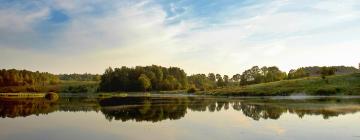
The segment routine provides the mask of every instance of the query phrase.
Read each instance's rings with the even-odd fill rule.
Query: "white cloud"
[[[32,31],[32,27],[31,26],[41,19],[47,18],[49,11],[47,8],[43,8],[43,9],[31,11],[26,11],[28,12],[18,10],[16,9],[0,9],[0,30],[7,30],[13,32],[21,32]]]
[[[19,31],[33,30],[33,24],[48,16],[49,7],[56,7],[61,9],[72,18],[64,28],[57,32],[51,41],[40,38],[34,39],[33,35],[25,36],[32,40],[45,42],[45,51],[34,48],[20,49],[25,47],[8,44],[0,41],[0,48],[8,51],[0,51],[1,58],[0,64],[8,68],[17,67],[60,73],[67,72],[85,72],[102,73],[107,66],[128,66],[157,64],[167,66],[176,66],[184,68],[188,73],[201,73],[214,72],[226,74],[238,73],[254,65],[276,65],[285,70],[302,66],[313,65],[353,65],[360,60],[360,56],[355,53],[360,51],[356,44],[359,44],[357,31],[360,31],[359,24],[353,21],[359,20],[359,11],[354,7],[354,3],[339,5],[323,2],[303,3],[299,1],[278,1],[267,3],[262,3],[242,8],[231,9],[221,17],[222,22],[215,24],[195,19],[181,19],[181,16],[175,16],[181,22],[174,24],[167,24],[168,20],[173,20],[173,16],[169,18],[161,6],[156,4],[149,4],[149,0],[135,3],[121,1],[120,3],[114,2],[103,15],[89,15],[84,13],[95,9],[86,2],[62,1],[57,1],[49,5],[45,5],[42,10],[27,12],[16,10],[8,11],[0,10],[0,29],[11,27]],[[310,9],[304,10],[295,10],[291,8],[300,5]],[[172,10],[176,10],[176,5],[171,5]],[[23,63],[31,59],[33,63]],[[92,1],[96,5],[98,1]]]
[[[125,65],[129,66],[158,64],[167,66],[174,65],[171,61],[176,52],[174,47],[173,38],[184,30],[187,30],[187,23],[180,23],[179,25],[165,26],[166,14],[159,6],[148,6],[143,2],[130,6],[117,8],[112,13],[102,17],[92,17],[74,14],[71,21],[68,24],[65,29],[58,33],[55,40],[46,48],[53,48],[46,51],[34,50],[30,48],[26,49],[22,49],[18,47],[12,48],[8,46],[2,45],[9,55],[3,55],[1,60],[11,59],[13,63],[9,64],[8,62],[2,61],[6,67],[11,67],[18,66],[29,69],[41,69],[45,71],[49,71],[58,73],[67,72],[89,72],[102,73],[105,68],[109,66],[120,66]],[[23,63],[25,60],[32,60],[32,63]],[[68,7],[67,8],[72,9],[75,7]]]

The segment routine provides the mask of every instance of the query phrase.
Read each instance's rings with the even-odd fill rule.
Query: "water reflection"
[[[255,120],[266,119],[278,119],[284,113],[288,112],[293,114],[297,114],[298,118],[302,118],[307,115],[321,115],[325,119],[332,117],[336,117],[340,115],[344,115],[350,113],[357,113],[360,109],[360,98],[348,98],[326,97],[320,97],[322,98],[306,99],[256,99],[244,100],[234,106],[234,110],[241,110],[246,116],[250,117]]]
[[[76,112],[80,111],[83,112],[92,111],[101,112],[107,120],[111,121],[116,120],[127,121],[131,120],[138,121],[147,121],[156,122],[164,120],[175,120],[183,118],[189,111],[199,112],[200,111],[212,112],[225,111],[231,108],[234,110],[242,112],[245,116],[252,118],[253,120],[270,119],[279,119],[283,114],[288,113],[295,114],[301,118],[310,115],[320,115],[325,119],[360,111],[360,98],[338,98],[334,97],[303,99],[286,99],[258,98],[222,98],[216,97],[194,96],[168,97],[155,97],[124,97],[106,98],[68,97],[62,97],[55,101],[42,98],[24,99],[12,99],[0,98],[0,116],[3,118],[25,117],[31,115],[47,114],[56,111]]]
[[[57,102],[53,100],[49,100],[45,98],[44,98],[21,99],[1,98],[0,98],[0,116],[3,118],[7,118],[24,117],[35,114],[35,115],[46,114],[53,112],[57,110],[55,106],[56,106]]]

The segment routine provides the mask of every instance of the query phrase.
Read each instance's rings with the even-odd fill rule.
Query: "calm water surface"
[[[301,140],[308,139],[327,140],[331,139],[344,140],[360,140],[360,98],[356,97],[349,98],[339,97],[276,98],[232,98],[197,96],[179,96],[175,97],[155,95],[151,96],[119,97],[109,98],[63,97],[56,100],[39,99],[0,99],[0,140],[62,140],[66,139],[87,140],[95,139],[108,140],[131,140],[144,139],[165,140],[180,139],[178,140],[190,139],[219,140],[217,139],[229,140],[233,139],[256,140],[266,139],[281,140]]]

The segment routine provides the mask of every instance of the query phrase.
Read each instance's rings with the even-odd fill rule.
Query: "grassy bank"
[[[200,93],[206,94],[217,95],[226,95],[249,96],[264,96],[287,95],[297,94],[316,95],[360,95],[360,73],[353,74],[341,75],[328,76],[325,80],[320,77],[309,77],[300,79],[288,80],[266,83],[245,86],[239,87],[241,86],[237,86],[227,87],[223,88]]]

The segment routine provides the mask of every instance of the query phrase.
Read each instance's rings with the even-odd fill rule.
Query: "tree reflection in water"
[[[45,98],[36,98],[18,99],[4,98],[0,98],[0,115],[2,118],[6,118],[25,117],[30,115],[34,115],[47,114],[53,112],[57,110],[55,107],[56,103],[57,102],[53,100],[49,100]]]
[[[297,114],[301,118],[307,115],[320,115],[325,119],[360,111],[360,98],[338,98],[332,97],[324,98],[302,99],[304,100],[286,99],[256,98],[225,98],[217,97],[195,96],[165,97],[153,96],[151,97],[125,97],[103,98],[71,97],[63,97],[56,101],[53,101],[41,98],[27,99],[0,99],[0,114],[2,118],[25,117],[31,115],[47,114],[56,111],[76,112],[80,111],[84,112],[91,111],[102,112],[108,121],[116,120],[127,121],[131,120],[138,121],[147,121],[156,122],[164,120],[176,120],[182,118],[190,111],[212,112],[225,111],[240,111],[246,116],[255,120],[268,119],[279,119],[285,113]]]

